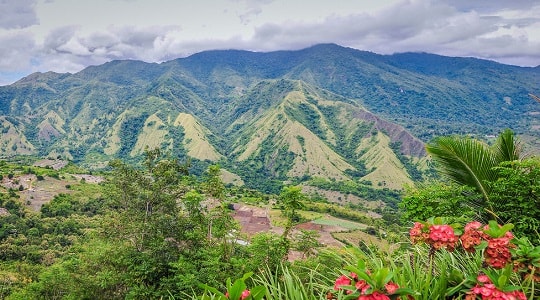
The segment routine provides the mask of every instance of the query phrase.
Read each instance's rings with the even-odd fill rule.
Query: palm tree
[[[438,164],[439,171],[442,176],[457,184],[469,186],[474,188],[482,195],[484,207],[491,214],[496,217],[489,200],[490,189],[488,183],[497,180],[497,172],[493,169],[505,161],[510,161],[519,160],[521,155],[521,145],[515,138],[513,131],[509,129],[505,129],[499,136],[495,144],[491,146],[479,140],[468,137],[456,136],[451,136],[439,137],[432,142],[426,145],[426,150]]]

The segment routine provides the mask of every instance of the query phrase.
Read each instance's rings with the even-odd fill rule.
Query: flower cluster
[[[503,268],[512,261],[512,255],[510,251],[514,246],[510,241],[514,238],[513,234],[505,229],[502,226],[495,223],[483,226],[483,228],[481,223],[474,221],[476,222],[471,222],[466,225],[463,235],[460,237],[461,243],[465,251],[474,252],[483,241],[488,242],[484,252],[484,256],[486,264],[494,268],[499,269]]]
[[[514,290],[515,291],[507,291],[505,292],[500,290],[493,284],[488,276],[484,275],[479,275],[477,278],[477,283],[466,295],[465,299],[468,300],[482,299],[483,300],[526,300],[526,296],[523,292]]]
[[[429,229],[430,233],[429,234],[429,238],[427,242],[432,245],[436,250],[440,249],[445,248],[450,251],[454,250],[458,242],[458,237],[455,235],[454,230],[451,226],[447,225],[432,225]]]
[[[425,231],[425,225],[419,222],[415,222],[413,226],[409,231],[410,238],[412,243],[417,243],[424,242],[428,239],[429,235],[429,233]]]
[[[510,252],[510,247],[513,245],[509,242],[513,238],[512,233],[508,232],[504,237],[496,238],[492,238],[488,240],[488,245],[484,253],[485,260],[488,265],[498,269],[503,268],[507,264],[511,262],[512,256]]]
[[[239,299],[239,300],[243,300],[249,297],[250,293],[251,292],[247,289],[245,289],[241,294],[240,298]],[[225,294],[225,297],[228,298],[229,298],[229,295],[228,290]]]
[[[474,221],[469,223],[465,226],[464,231],[460,238],[462,247],[466,251],[471,253],[476,251],[476,246],[480,245],[480,243],[488,238],[487,234],[483,232],[481,223],[477,221]]]
[[[399,287],[395,282],[390,281],[385,284],[382,290],[376,290],[369,284],[365,280],[359,279],[357,274],[351,271],[350,276],[342,275],[336,279],[334,286],[334,291],[345,290],[347,294],[359,293],[358,300],[390,300],[389,295],[395,294]],[[329,299],[333,299],[331,293]],[[351,289],[344,289],[344,287],[348,287]]]
[[[461,236],[456,235],[452,226],[438,223],[434,225],[432,221],[425,223],[416,222],[409,232],[412,243],[423,242],[432,246],[434,250],[445,249],[453,251],[460,241],[464,250],[468,252],[475,252],[478,247],[484,242],[485,249],[484,254],[486,264],[494,268],[500,269],[512,261],[512,256],[510,249],[515,246],[510,242],[513,238],[513,234],[508,229],[508,225],[502,226],[495,223],[491,223],[485,226],[476,221],[467,223]],[[442,221],[434,219],[438,222]]]
[[[415,222],[413,227],[411,228],[409,232],[411,240],[414,243],[424,242],[432,246],[436,250],[444,248],[450,251],[454,250],[459,240],[458,236],[455,234],[454,229],[450,225],[440,224],[424,224],[419,222]]]

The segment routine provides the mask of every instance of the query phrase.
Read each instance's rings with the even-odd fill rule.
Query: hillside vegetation
[[[10,161],[0,160],[0,298],[5,299],[311,299],[344,299],[366,297],[370,299],[477,299],[487,292],[508,295],[510,299],[536,299],[540,294],[537,286],[540,281],[538,233],[540,161],[536,158],[521,159],[513,147],[489,147],[466,150],[469,165],[479,164],[482,156],[471,155],[473,150],[496,154],[498,150],[514,153],[516,157],[496,156],[503,161],[490,171],[493,175],[486,183],[490,188],[483,202],[479,187],[453,184],[441,181],[408,191],[404,202],[387,204],[400,207],[397,211],[390,211],[361,203],[331,203],[323,197],[304,194],[301,186],[286,186],[277,194],[267,194],[240,186],[226,185],[222,178],[231,178],[230,173],[212,164],[199,177],[189,173],[190,165],[157,149],[144,151],[144,161],[134,166],[114,159],[106,172],[94,175],[72,163],[55,160],[38,160],[25,156]],[[353,182],[339,182],[313,177],[312,186],[326,186],[326,190],[341,189],[350,194],[371,195]],[[445,144],[443,138],[428,148]],[[498,139],[498,143],[512,143],[511,139]],[[471,221],[474,216],[483,222]]]
[[[508,127],[518,133],[534,152],[540,134],[538,121],[539,105],[528,94],[538,94],[539,69],[514,67],[477,59],[445,57],[421,53],[398,54],[387,56],[326,44],[300,50],[263,53],[230,50],[205,52],[159,64],[152,64],[136,61],[115,61],[87,68],[75,74],[35,73],[11,85],[0,87],[0,148],[3,158],[21,154],[68,159],[92,169],[102,169],[111,159],[120,158],[133,162],[139,161],[145,149],[161,148],[181,159],[190,158],[195,173],[201,174],[208,165],[218,163],[250,187],[277,193],[285,182],[308,182],[316,176],[327,180],[350,181],[375,189],[399,190],[425,178],[426,162],[423,144],[434,136],[456,133],[486,138]]]

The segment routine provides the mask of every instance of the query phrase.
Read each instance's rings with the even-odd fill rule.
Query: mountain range
[[[207,51],[158,64],[124,60],[89,67],[77,73],[34,73],[10,85],[0,87],[0,152],[2,156],[27,155],[69,159],[93,168],[102,168],[114,157],[135,161],[148,148],[159,147],[202,168],[212,163],[220,163],[229,182],[274,191],[285,182],[303,182],[307,186],[316,181],[350,182],[376,189],[398,190],[423,178],[427,166],[424,143],[437,136],[452,134],[466,134],[484,138],[496,135],[504,128],[512,128],[533,151],[540,148],[540,104],[529,95],[540,95],[540,68],[517,67],[480,59],[447,57],[424,53],[382,55],[329,44],[321,44],[302,50],[261,53],[235,50]]]

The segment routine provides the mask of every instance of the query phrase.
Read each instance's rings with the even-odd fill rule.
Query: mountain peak
[[[422,144],[435,136],[451,134],[495,135],[504,128],[512,128],[516,133],[528,135],[528,141],[539,140],[538,103],[528,97],[528,93],[539,94],[540,68],[521,68],[479,60],[447,57],[423,53],[382,55],[331,44],[319,44],[305,49],[292,51],[256,52],[233,50],[206,51],[184,58],[158,64],[126,60],[89,67],[75,74],[35,73],[12,85],[0,87],[0,111],[3,122],[3,132],[10,132],[0,138],[0,150],[7,155],[24,153],[45,154],[65,153],[66,157],[90,164],[94,160],[106,161],[116,156],[135,160],[147,146],[166,148],[182,158],[191,157],[201,163],[219,162],[232,172],[236,172],[247,182],[268,179],[284,181],[312,176],[354,180],[366,176],[374,168],[381,172],[369,177],[369,181],[388,180],[379,162],[393,165],[392,170],[412,168],[425,153]],[[400,182],[406,182],[414,170],[408,169],[399,174]]]

